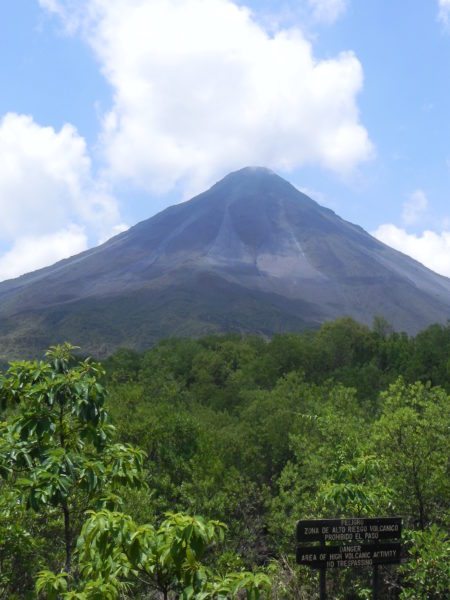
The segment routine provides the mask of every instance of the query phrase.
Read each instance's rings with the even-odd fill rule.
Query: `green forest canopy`
[[[280,335],[269,341],[258,337],[216,336],[199,339],[170,339],[141,354],[123,348],[101,365],[72,358],[73,349],[67,345],[50,350],[44,361],[14,363],[0,382],[4,407],[0,446],[0,598],[143,598],[315,598],[317,587],[316,573],[295,565],[295,522],[302,518],[402,515],[410,560],[402,566],[382,568],[383,598],[447,599],[450,585],[450,435],[450,327],[434,325],[413,338],[395,332],[380,318],[371,330],[347,318],[324,324],[317,332]],[[347,569],[329,573],[328,585],[331,598],[369,598],[370,571]]]

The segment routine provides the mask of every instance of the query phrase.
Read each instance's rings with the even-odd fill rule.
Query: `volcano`
[[[145,349],[167,336],[198,336],[210,333],[234,332],[266,335],[317,327],[325,321],[347,315],[369,325],[375,316],[384,316],[395,329],[414,333],[434,322],[445,323],[450,316],[450,280],[431,271],[419,263],[375,239],[360,227],[342,219],[329,209],[321,206],[273,172],[263,168],[249,167],[228,175],[207,191],[186,202],[172,206],[97,247],[43,269],[0,283],[0,355],[5,358],[37,356],[49,345],[68,340],[97,357],[105,356],[119,347]]]

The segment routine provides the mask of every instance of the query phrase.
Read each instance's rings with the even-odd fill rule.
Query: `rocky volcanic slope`
[[[397,329],[413,333],[433,322],[445,322],[450,316],[450,280],[434,273],[417,262],[377,241],[361,228],[343,220],[330,210],[322,207],[272,172],[261,168],[247,168],[227,176],[206,192],[187,202],[173,206],[93,249],[46,268],[0,284],[0,357],[34,356],[51,344],[67,340],[98,356],[104,356],[121,345],[141,349],[166,336],[196,336],[214,332],[249,332],[270,335],[277,332],[298,331],[344,314],[369,324],[375,315],[382,315]]]

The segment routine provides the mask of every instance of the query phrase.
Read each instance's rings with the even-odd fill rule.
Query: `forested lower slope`
[[[0,544],[0,589],[7,598],[32,597],[38,570],[51,568],[39,578],[42,597],[81,598],[119,597],[132,598],[236,598],[313,599],[319,596],[316,573],[295,565],[295,523],[300,518],[376,516],[403,516],[405,563],[381,568],[382,598],[446,599],[450,585],[449,559],[450,491],[450,326],[432,326],[415,337],[394,333],[382,318],[370,329],[346,318],[326,324],[316,332],[275,336],[270,342],[257,337],[221,336],[190,340],[165,340],[146,353],[121,350],[105,362],[107,395],[104,407],[116,425],[108,460],[122,448],[122,461],[131,459],[124,449],[140,448],[121,474],[110,467],[93,473],[100,480],[108,474],[115,486],[107,492],[122,496],[122,503],[111,513],[114,497],[104,502],[86,487],[88,515],[79,501],[72,533],[74,542],[82,530],[82,549],[72,559],[77,566],[67,569],[67,547],[64,543],[64,512],[58,509],[64,490],[50,502],[33,507],[28,493],[38,485],[7,475],[1,491]],[[370,570],[345,569],[327,573],[330,598],[363,600],[370,597]],[[17,367],[3,381],[2,390],[9,390],[5,427],[18,417],[10,398],[21,396]],[[175,562],[164,563],[156,541],[162,539]],[[75,596],[61,588],[51,597],[51,587],[61,585],[61,576],[70,588],[86,595]],[[121,538],[128,565],[125,569],[115,544]],[[146,539],[135,547],[135,559],[127,541]],[[161,586],[155,585],[155,573],[165,574]],[[101,443],[95,461],[105,461]],[[95,585],[109,586],[96,596]],[[145,483],[133,489],[134,476]],[[202,515],[202,520],[190,521],[188,515]],[[103,560],[112,566],[109,570],[98,566]],[[5,437],[0,456],[6,457]],[[227,525],[223,539],[221,522]]]

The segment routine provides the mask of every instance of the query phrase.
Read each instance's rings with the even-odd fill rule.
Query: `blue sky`
[[[0,226],[0,279],[10,278],[51,263],[99,243],[170,204],[187,199],[233,170],[251,164],[269,166],[344,218],[359,224],[376,236],[441,273],[450,277],[450,0],[256,0],[23,0],[5,3],[0,24],[0,200],[2,211]]]

